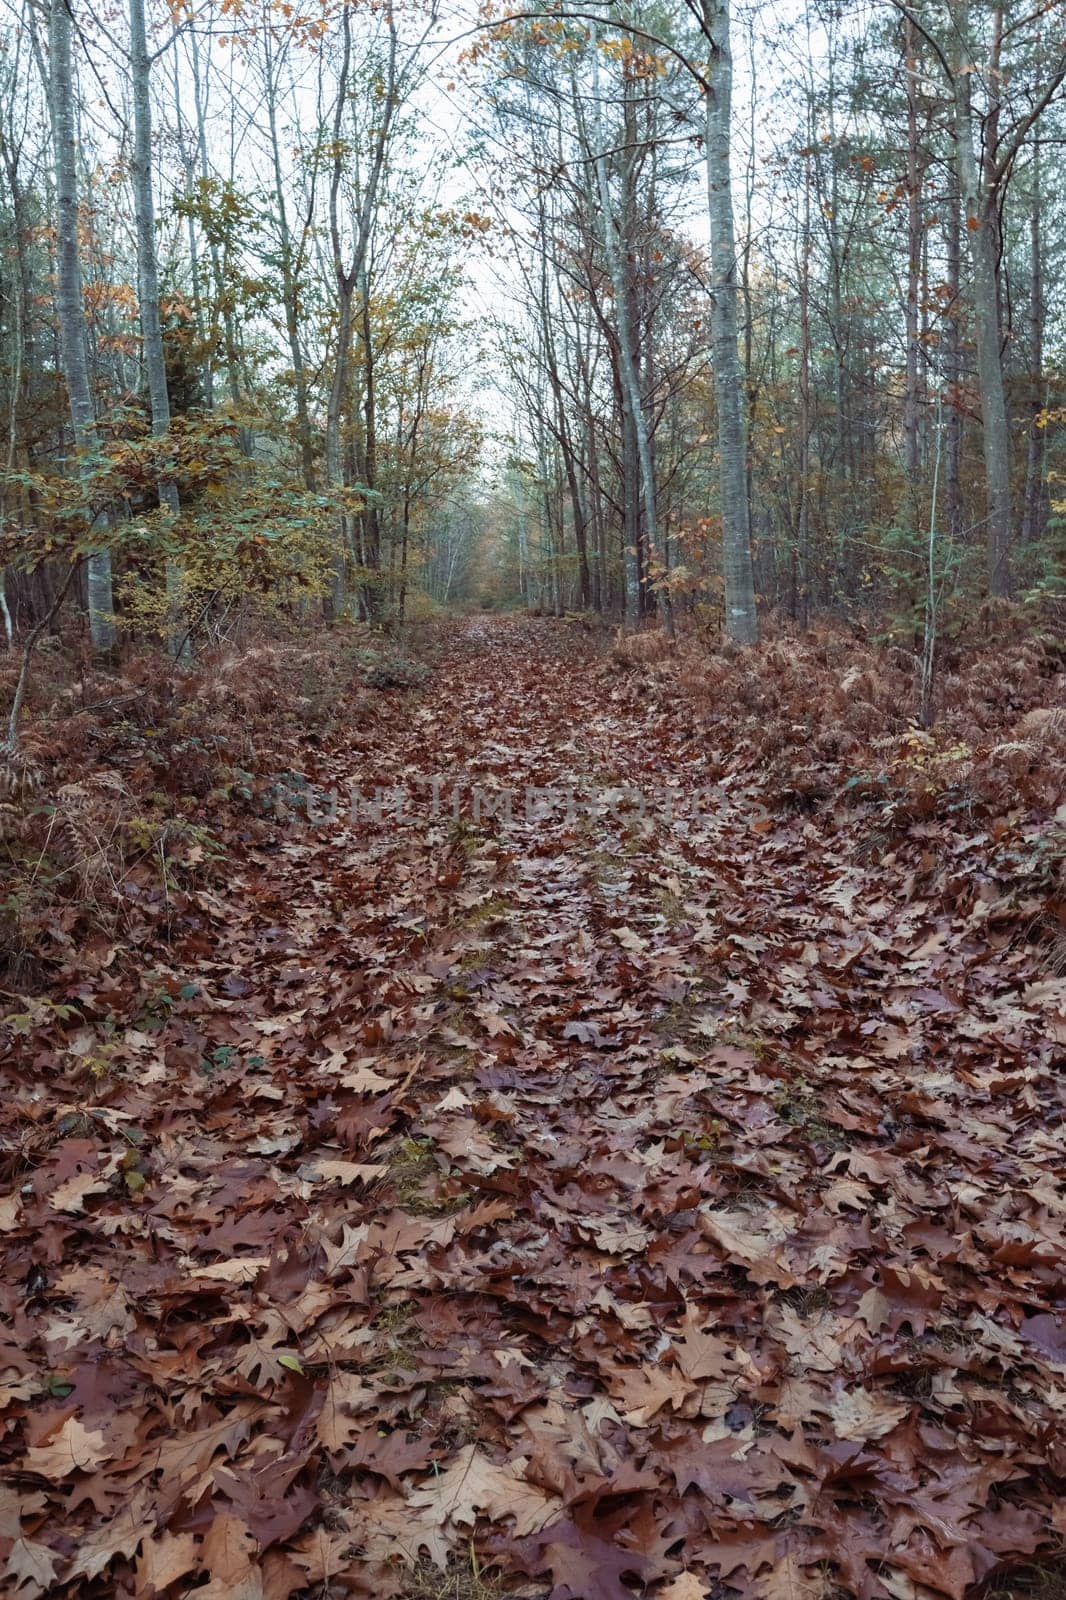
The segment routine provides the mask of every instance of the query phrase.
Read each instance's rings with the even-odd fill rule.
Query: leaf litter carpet
[[[924,838],[887,861],[862,843],[862,825],[786,809],[747,777],[695,810],[685,800],[706,785],[707,741],[685,706],[550,623],[477,621],[457,628],[424,695],[382,697],[380,718],[307,755],[307,778],[340,794],[339,816],[282,820],[231,857],[224,880],[186,906],[171,945],[152,957],[169,981],[165,1014],[112,1040],[94,1090],[77,1099],[57,1057],[7,1064],[8,1104],[48,1131],[0,1203],[3,1268],[3,1593],[222,1597],[504,1595],[571,1600],[966,1596],[1023,1562],[1054,1557],[1066,1533],[1061,1108],[1055,988],[1027,950],[996,946],[972,911],[916,887]],[[346,816],[351,785],[403,789],[405,812]],[[944,839],[965,877],[981,842]]]

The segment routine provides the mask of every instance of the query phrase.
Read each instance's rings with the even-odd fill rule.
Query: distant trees
[[[553,611],[585,606],[639,625],[696,613],[744,645],[757,638],[756,598],[805,625],[818,611],[887,613],[899,637],[925,638],[932,539],[938,605],[1058,595],[1064,581],[1057,479],[1064,468],[1061,268],[1066,229],[1053,158],[1065,136],[1066,0],[1026,7],[1017,0],[813,0],[798,11],[769,0],[687,0],[684,8],[503,4],[457,44],[435,0],[385,7],[333,0],[311,17],[257,0],[230,0],[189,17],[154,0],[129,0],[125,16],[50,0],[7,0],[0,37],[0,408],[5,430],[0,501],[0,619],[12,643],[47,614],[69,569],[98,651],[130,631],[197,647],[254,604],[382,621],[407,616],[423,590],[450,600],[477,587]]]
[[[1063,571],[1049,481],[1059,449],[1062,370],[1048,351],[1048,260],[1062,252],[1062,212],[1049,206],[1040,153],[1060,141],[1066,7],[953,0],[949,7],[895,0],[812,0],[799,15],[757,0],[732,17],[727,5],[693,0],[680,19],[616,8],[500,8],[488,41],[474,49],[476,80],[506,143],[496,187],[525,220],[512,234],[520,318],[503,342],[519,418],[515,449],[539,495],[529,545],[562,576],[563,604],[584,600],[583,550],[599,520],[612,530],[597,604],[619,605],[627,553],[634,553],[641,614],[713,600],[734,638],[754,638],[754,591],[803,622],[820,609],[891,608],[901,629],[921,624],[934,465],[939,459],[937,526],[949,588],[961,596],[1058,593]],[[690,319],[690,356],[673,387],[664,380],[663,350],[679,315]],[[640,430],[632,430],[634,374],[651,454],[650,495],[639,474]],[[744,57],[743,106],[730,106],[737,39]],[[693,212],[701,165],[710,226],[705,235]],[[536,556],[522,565],[526,592],[538,588]],[[626,189],[627,162],[639,171],[634,200]],[[543,253],[548,271],[530,270],[529,249]],[[600,380],[565,382],[569,367]]]
[[[175,651],[231,625],[247,606],[327,601],[335,614],[403,615],[433,553],[425,546],[459,483],[476,470],[481,435],[458,394],[459,260],[481,233],[439,197],[440,175],[420,159],[411,107],[424,82],[438,23],[433,0],[409,0],[386,11],[345,1],[310,19],[252,0],[202,11],[194,26],[172,9],[130,0],[125,18],[49,0],[42,32],[34,0],[24,6],[0,19],[0,70],[7,66],[0,171],[0,402],[8,422],[0,515],[3,610],[10,639],[47,613],[70,562],[88,556],[78,583],[95,649],[110,651],[118,629],[167,636]]]

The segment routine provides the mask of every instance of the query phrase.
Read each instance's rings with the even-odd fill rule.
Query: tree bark
[[[78,243],[78,209],[77,162],[71,46],[72,19],[66,0],[51,0],[49,15],[50,61],[49,105],[56,173],[57,238],[56,249],[56,299],[62,368],[68,391],[72,425],[82,479],[88,488],[98,441],[87,356],[83,289]],[[111,652],[115,642],[110,550],[105,547],[93,550],[87,559],[87,599],[91,645],[96,652]],[[108,525],[105,513],[97,513],[92,525],[103,533]]]
[[[961,314],[961,209],[957,165],[950,162],[945,220],[947,285],[949,300],[943,320],[943,370],[947,395],[947,414],[944,426],[944,465],[947,530],[953,545],[961,539],[963,523],[961,472],[963,413],[961,347],[959,321]]]
[[[651,479],[650,453],[634,354],[629,287],[623,271],[608,180],[606,148],[599,89],[599,41],[593,33],[593,68],[592,111],[595,146],[593,161],[599,205],[601,245],[604,251],[615,304],[618,357],[627,440],[624,454],[630,469],[626,474],[624,571],[625,575],[625,614],[627,625],[637,626],[641,613],[640,562],[638,508],[632,489],[634,476],[639,478],[643,494],[645,525],[649,539],[654,539],[655,521],[654,484]]]
[[[756,643],[758,634],[747,488],[747,437],[743,376],[739,357],[737,300],[739,291],[730,163],[731,140],[732,67],[729,0],[702,0],[702,27],[711,47],[705,98],[706,124],[706,170],[711,249],[711,320],[715,394],[718,417],[720,501],[723,535],[723,564],[726,630],[730,638],[743,646]]]
[[[1025,543],[1033,543],[1042,539],[1046,533],[1049,507],[1046,477],[1046,430],[1037,423],[1045,404],[1044,387],[1044,328],[1046,312],[1044,293],[1043,247],[1041,209],[1043,199],[1041,150],[1038,144],[1034,150],[1030,224],[1029,366],[1030,396],[1029,402],[1030,416],[1022,538]]]
[[[917,535],[919,527],[920,429],[919,354],[919,296],[923,231],[921,221],[921,183],[917,91],[917,41],[912,17],[908,14],[904,24],[903,47],[907,102],[907,233],[908,251],[905,314],[905,378],[904,417],[907,524],[912,534]]]
[[[794,614],[804,631],[808,629],[810,601],[810,528],[812,411],[810,285],[811,235],[811,159],[809,154],[804,156],[803,226],[800,241],[800,259],[798,266],[800,314],[800,371],[799,472],[795,570],[797,577]]]
[[[1006,402],[998,296],[998,187],[990,189],[980,174],[975,150],[972,103],[972,68],[969,21],[969,0],[956,0],[956,17],[960,53],[955,72],[955,131],[961,202],[970,243],[987,502],[987,584],[992,597],[1009,598],[1012,515],[1009,461],[1009,426]]]
[[[286,203],[277,124],[275,65],[271,42],[271,31],[268,26],[264,31],[266,77],[266,97],[279,232],[279,261],[286,332],[292,366],[298,442],[305,486],[312,492],[315,488],[314,457],[304,357],[300,334],[300,290]]]
[[[146,36],[144,0],[129,0],[130,60],[134,119],[133,182],[138,272],[138,286],[144,362],[148,389],[153,437],[166,437],[170,427],[170,407],[162,333],[152,171],[152,131],[150,93],[150,66]],[[177,658],[183,650],[187,651],[188,631],[180,613],[184,586],[180,566],[169,558],[166,564],[166,585],[168,605],[168,638],[171,654]],[[178,488],[172,479],[161,475],[158,484],[159,502],[175,523],[180,516]]]

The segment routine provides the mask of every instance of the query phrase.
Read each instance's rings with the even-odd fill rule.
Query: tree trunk
[[[747,490],[747,436],[742,371],[739,358],[737,300],[739,291],[730,166],[732,79],[729,0],[702,0],[702,25],[711,48],[706,97],[706,169],[711,248],[711,320],[715,394],[718,416],[720,507],[722,520],[726,631],[731,639],[745,646],[756,643],[758,635]]]
[[[633,490],[634,468],[643,490],[645,526],[649,539],[653,539],[655,526],[654,484],[651,480],[650,455],[635,360],[631,322],[630,289],[622,266],[608,181],[606,148],[599,91],[599,42],[593,37],[593,130],[596,147],[592,155],[599,202],[601,244],[603,248],[615,302],[619,372],[622,391],[626,445],[624,456],[630,470],[626,473],[625,500],[626,507],[624,560],[625,582],[625,613],[627,624],[637,626],[642,611],[640,582],[638,505]]]
[[[277,126],[276,91],[270,28],[263,30],[267,78],[266,96],[279,231],[279,264],[281,273],[284,317],[292,367],[298,439],[304,483],[309,490],[315,490],[314,458],[305,366],[299,326],[300,304],[299,286],[286,205]]]
[[[229,397],[235,407],[243,400],[236,329],[231,301],[226,282],[226,274],[217,240],[209,230],[207,235],[208,253],[215,298],[212,321],[216,324],[221,315]],[[201,182],[206,185],[210,179],[210,166],[208,156],[205,108],[196,28],[188,33],[193,83]],[[213,374],[210,392],[213,400]]]
[[[1043,248],[1041,215],[1042,195],[1042,170],[1040,145],[1036,145],[1034,155],[1030,224],[1029,357],[1030,409],[1023,530],[1023,541],[1029,544],[1041,540],[1046,532],[1049,509],[1045,467],[1046,449],[1046,429],[1039,427],[1038,419],[1045,405],[1043,356],[1046,307],[1044,297]]]
[[[809,624],[810,588],[810,524],[812,405],[810,293],[811,227],[811,158],[806,154],[804,161],[803,227],[800,241],[799,282],[800,317],[800,377],[799,470],[795,573],[797,578],[794,614],[805,632]]]
[[[943,320],[943,369],[948,410],[944,430],[944,464],[947,531],[953,545],[960,541],[963,525],[961,470],[963,412],[960,326],[961,300],[961,209],[957,166],[950,164],[945,222],[947,283],[949,302]]]
[[[364,351],[365,373],[363,414],[365,434],[365,483],[368,490],[376,492],[378,480],[378,426],[376,352],[373,345],[373,327],[371,321],[368,278],[364,270],[361,281],[361,332]],[[382,610],[382,598],[379,577],[381,563],[381,537],[378,504],[374,498],[368,497],[363,516],[363,561],[369,574],[364,583],[364,606],[367,617],[372,618]]]
[[[987,192],[980,176],[974,142],[968,0],[960,0],[956,7],[960,53],[955,74],[956,141],[961,201],[970,243],[987,502],[987,580],[990,595],[1005,599],[1010,593],[1009,563],[1012,523],[1009,459],[1009,429],[1004,380],[998,296],[998,192]]]
[[[919,384],[919,295],[923,231],[921,219],[921,181],[918,120],[916,35],[912,18],[908,15],[905,22],[903,44],[907,99],[907,230],[908,252],[905,313],[905,377],[904,416],[907,525],[912,535],[917,535],[919,526],[920,427]]]
[[[173,108],[178,127],[178,135],[184,181],[184,197],[186,204],[186,232],[188,244],[194,319],[201,358],[201,370],[205,404],[209,410],[213,408],[213,341],[209,341],[207,335],[196,220],[193,208],[196,190],[196,168],[195,157],[187,139],[181,97],[181,73],[177,49],[172,52],[173,80]]]
[[[71,59],[71,15],[65,0],[50,0],[49,23],[51,73],[49,105],[56,171],[57,238],[56,247],[56,299],[62,368],[68,391],[75,445],[81,459],[79,465],[87,489],[92,472],[92,460],[98,448],[95,412],[89,378],[82,279],[78,245],[78,200],[74,111],[75,106]],[[87,563],[87,599],[91,645],[100,654],[113,650],[115,639],[110,550],[102,547],[90,553]],[[105,513],[99,513],[94,520],[94,527],[104,533],[108,525]]]
[[[150,92],[150,67],[146,37],[144,0],[129,0],[130,58],[134,120],[133,185],[137,247],[138,285],[144,362],[149,396],[152,432],[157,438],[167,435],[170,425],[170,410],[160,312],[160,299],[152,176],[152,134]],[[187,652],[188,629],[182,619],[183,578],[177,562],[166,561],[166,585],[168,605],[168,638],[172,656]],[[181,514],[177,486],[170,478],[159,477],[158,488],[159,503],[175,522]]]
[[[338,274],[338,298],[337,345],[331,386],[327,403],[325,434],[326,473],[328,485],[335,489],[343,488],[342,420],[349,389],[350,360],[353,329],[353,284],[342,274]],[[346,515],[341,511],[338,520],[337,545],[335,549],[331,601],[334,614],[341,615],[347,603],[347,554]]]

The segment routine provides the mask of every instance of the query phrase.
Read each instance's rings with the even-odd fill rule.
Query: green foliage
[[[193,629],[223,608],[238,606],[268,613],[300,607],[325,592],[330,574],[338,510],[337,496],[312,493],[285,471],[274,453],[267,459],[250,458],[242,446],[242,420],[223,414],[190,413],[176,419],[165,438],[152,437],[142,414],[133,411],[114,423],[114,436],[98,450],[85,477],[22,471],[3,474],[3,488],[33,494],[44,515],[33,530],[10,517],[0,538],[0,562],[30,571],[56,555],[76,560],[100,544],[100,514],[109,517],[108,542],[122,569],[115,585],[121,623],[162,634],[176,604]],[[158,504],[159,483],[175,484],[182,511],[176,520]],[[349,490],[350,504],[362,502]]]
[[[918,528],[897,522],[886,528],[866,531],[866,541],[878,551],[876,564],[880,583],[892,597],[884,637],[891,640],[912,638],[923,630],[930,599],[930,559],[928,527]],[[951,633],[952,620],[945,608],[957,591],[971,576],[967,569],[967,551],[953,545],[946,532],[939,527],[934,535],[932,557],[932,585],[933,603],[938,615],[938,633]]]

